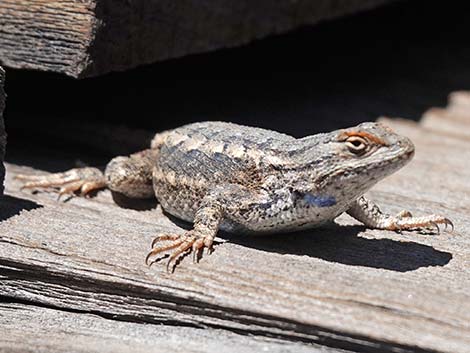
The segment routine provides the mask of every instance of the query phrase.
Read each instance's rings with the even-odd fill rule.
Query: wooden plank
[[[139,353],[171,351],[172,352],[220,352],[222,343],[224,352],[231,353],[262,352],[269,348],[269,352],[330,353],[340,353],[345,351],[316,346],[300,342],[286,342],[282,340],[272,338],[243,335],[219,329],[170,326],[166,325],[151,325],[132,322],[118,321],[92,314],[84,313],[70,312],[18,303],[0,303],[0,329],[2,333],[0,337],[0,352],[81,352],[131,352]]]
[[[3,117],[3,113],[5,106],[5,102],[6,98],[4,90],[5,72],[1,66],[0,68],[0,198],[3,194],[4,188],[3,181],[4,183],[5,169],[3,163],[5,154],[6,142],[6,138],[5,127]]]
[[[402,234],[391,232],[365,229],[346,216],[341,216],[335,225],[303,233],[256,238],[225,235],[213,255],[206,257],[196,266],[186,257],[173,275],[167,274],[162,263],[147,268],[142,262],[152,238],[160,232],[182,231],[181,227],[168,219],[158,206],[144,211],[120,208],[113,203],[110,193],[105,191],[90,199],[75,198],[66,203],[57,203],[55,195],[47,193],[30,194],[19,190],[20,185],[13,178],[16,173],[34,171],[17,165],[7,165],[7,196],[0,210],[4,221],[0,223],[0,296],[9,300],[19,300],[31,304],[96,314],[105,317],[132,322],[209,328],[265,337],[319,344],[337,349],[374,352],[419,351],[467,352],[470,345],[470,222],[468,218],[470,207],[470,169],[464,167],[470,156],[469,139],[407,121],[387,120],[387,124],[414,140],[417,150],[416,157],[408,166],[375,187],[368,195],[393,213],[405,208],[417,215],[435,213],[447,215],[455,224],[455,232],[432,236],[406,232]],[[456,120],[443,117],[442,124],[452,125]]]
[[[227,47],[237,46],[268,35],[285,32],[302,25],[309,24],[381,5],[392,0],[332,0],[312,1],[308,0],[292,1],[231,1],[197,1],[193,0],[175,1],[158,0],[154,1],[96,0],[77,1],[73,0],[1,0],[0,5],[0,63],[10,67],[59,72],[75,77],[82,77],[102,74],[114,70],[122,70],[160,60]]]

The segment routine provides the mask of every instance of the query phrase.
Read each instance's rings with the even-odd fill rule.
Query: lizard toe
[[[161,253],[165,252],[165,251],[174,249],[180,246],[180,245],[185,241],[181,239],[177,239],[172,241],[168,244],[164,245],[156,245],[156,240],[162,240],[158,238],[157,238],[153,241],[152,245],[152,249],[147,255],[145,261],[145,263],[149,266],[155,262],[157,261],[150,261],[151,257],[152,257]]]

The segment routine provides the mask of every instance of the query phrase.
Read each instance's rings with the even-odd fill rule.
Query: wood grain
[[[407,232],[402,234],[366,229],[346,216],[341,216],[336,223],[321,229],[295,234],[254,238],[222,234],[214,255],[204,257],[197,266],[189,258],[183,259],[175,274],[166,274],[163,262],[146,268],[143,260],[153,237],[158,233],[182,231],[181,226],[168,219],[158,205],[142,211],[116,207],[109,192],[103,191],[91,199],[75,198],[66,203],[56,202],[56,195],[45,193],[30,194],[19,190],[20,184],[13,179],[15,174],[36,171],[17,165],[7,165],[7,194],[0,209],[0,297],[5,300],[85,315],[93,314],[111,320],[143,324],[222,330],[244,336],[269,337],[289,343],[300,342],[353,351],[384,352],[467,352],[470,345],[470,222],[468,215],[470,208],[470,168],[466,164],[470,157],[470,145],[467,135],[456,135],[450,127],[457,122],[470,126],[470,113],[462,113],[460,118],[440,116],[438,122],[418,124],[410,121],[385,119],[386,123],[415,142],[417,151],[415,159],[406,167],[373,188],[369,196],[393,214],[405,208],[417,215],[436,213],[449,217],[455,223],[455,232],[433,236]]]
[[[255,1],[203,1],[137,0],[133,1],[117,0],[1,0],[0,5],[0,63],[8,67],[59,72],[75,77],[93,76],[116,70],[122,70],[168,58],[239,45],[272,34],[285,32],[297,27],[384,4],[392,0],[354,0],[290,1],[286,0],[274,2],[269,0]]]

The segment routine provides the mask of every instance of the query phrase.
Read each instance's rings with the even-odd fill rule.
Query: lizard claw
[[[435,222],[431,221],[430,220],[429,225],[435,228],[437,232],[437,235],[440,235],[440,228],[438,224]]]
[[[445,218],[444,217],[444,222],[443,222],[445,226],[444,230],[445,228],[446,230],[449,225],[451,228],[451,232],[455,231],[454,230],[454,224],[449,219]]]

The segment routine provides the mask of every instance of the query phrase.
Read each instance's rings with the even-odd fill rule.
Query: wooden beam
[[[63,73],[75,77],[82,77],[98,75],[111,71],[126,69],[160,60],[227,47],[237,46],[268,35],[285,32],[294,28],[381,5],[393,0],[328,0],[314,1],[306,0],[258,1],[208,0],[204,1],[188,0],[171,1],[165,0],[137,0],[133,1],[119,0],[1,0],[0,5],[0,64],[14,68],[32,69]]]

